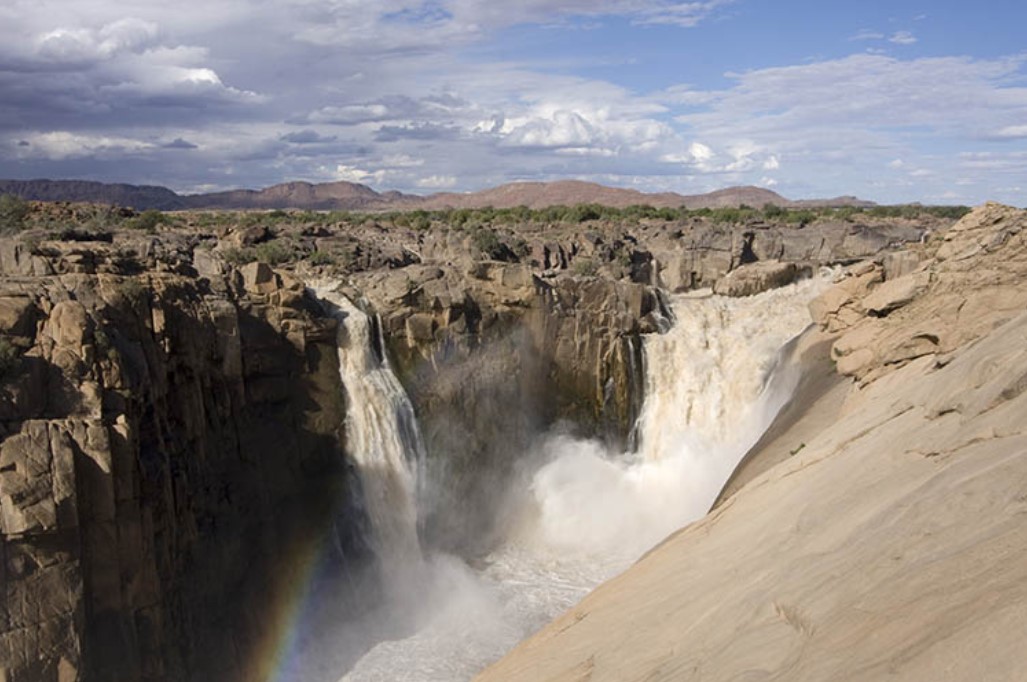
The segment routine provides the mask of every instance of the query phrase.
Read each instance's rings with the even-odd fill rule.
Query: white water
[[[705,515],[744,453],[756,442],[793,393],[799,373],[778,351],[810,323],[806,305],[823,287],[824,278],[817,278],[748,298],[730,298],[699,294],[678,295],[671,302],[676,324],[665,334],[645,338],[646,377],[645,400],[638,424],[639,450],[633,455],[611,455],[600,443],[557,436],[550,441],[551,461],[534,476],[533,493],[540,510],[536,529],[548,546],[625,565],[678,528]]]
[[[778,351],[809,324],[806,305],[826,284],[824,277],[745,299],[690,295],[673,299],[674,327],[666,334],[646,337],[646,399],[639,421],[640,450],[632,454],[607,452],[600,443],[554,434],[543,439],[540,446],[545,463],[534,475],[525,506],[507,544],[488,557],[484,568],[476,572],[454,557],[436,556],[417,563],[418,571],[403,576],[413,586],[404,591],[415,598],[410,610],[424,615],[412,636],[375,645],[342,680],[346,682],[382,681],[413,682],[466,680],[585,595],[590,589],[621,570],[672,531],[705,514],[742,456],[758,439],[793,392],[798,376]],[[383,546],[387,538],[416,547],[416,512],[412,507],[414,483],[408,457],[390,452],[357,461],[380,472],[383,487],[382,501],[402,487],[412,505],[369,510],[378,533],[378,514],[398,514],[401,520],[380,519],[387,534],[380,538],[383,563],[411,553]],[[373,414],[354,417],[350,428],[359,429],[358,422],[381,423],[381,409],[350,402],[353,407]],[[364,436],[351,435],[351,443],[374,451],[377,445],[358,439],[377,437],[371,429]],[[358,362],[352,375],[344,375],[347,387],[363,381]],[[391,389],[361,398],[369,403],[394,394]],[[403,390],[389,371],[390,379],[370,378]],[[406,473],[386,473],[394,465]],[[340,330],[340,361],[344,340]]]
[[[387,597],[399,601],[405,600],[423,569],[423,561],[417,533],[416,468],[424,459],[424,446],[412,405],[402,386],[390,368],[383,348],[375,347],[371,319],[348,299],[328,285],[315,288],[316,296],[332,305],[331,313],[338,320],[337,343],[341,379],[347,394],[346,438],[348,451],[357,464],[366,507],[373,531],[371,542],[380,563]]]

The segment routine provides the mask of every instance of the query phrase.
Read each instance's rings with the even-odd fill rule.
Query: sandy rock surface
[[[1023,211],[989,204],[973,212],[904,265],[890,287],[879,267],[860,266],[811,307],[841,372],[855,379],[833,419],[814,425],[799,415],[775,434],[779,461],[743,486],[706,518],[676,533],[618,578],[612,580],[482,674],[479,680],[925,680],[1017,680],[1027,668],[1023,639],[1027,626],[1027,300]]]

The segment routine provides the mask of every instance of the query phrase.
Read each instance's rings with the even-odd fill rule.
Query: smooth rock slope
[[[1021,680],[1027,661],[1022,638],[1027,629],[1027,309],[1026,212],[988,204],[899,260],[859,266],[811,307],[820,327],[810,344],[831,343],[837,371],[852,378],[844,402],[817,424],[796,415],[743,464],[758,471],[707,517],[677,533],[481,675],[479,680],[883,680]]]

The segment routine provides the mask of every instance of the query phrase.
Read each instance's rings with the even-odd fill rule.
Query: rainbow
[[[326,532],[314,533],[302,540],[297,541],[288,554],[290,559],[278,574],[274,590],[269,596],[261,627],[248,660],[243,662],[243,679],[255,682],[305,682],[300,676],[304,640],[311,624],[311,615],[320,566],[324,567],[330,547],[331,524]]]

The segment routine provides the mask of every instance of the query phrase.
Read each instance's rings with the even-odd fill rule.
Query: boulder
[[[915,273],[902,276],[896,279],[887,280],[880,284],[867,296],[862,299],[862,305],[871,315],[884,316],[896,309],[907,305],[927,288],[930,282],[928,273]]]
[[[716,294],[734,297],[750,296],[771,289],[780,287],[792,283],[803,276],[808,276],[812,273],[809,267],[790,262],[784,263],[777,261],[760,261],[744,265],[730,272],[715,283],[713,289]]]
[[[240,270],[245,290],[251,294],[269,294],[278,290],[279,286],[278,278],[272,269],[268,264],[261,262],[254,262],[244,265]]]

